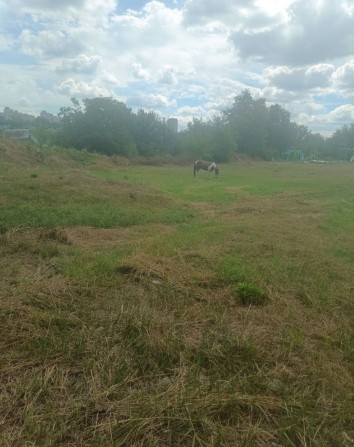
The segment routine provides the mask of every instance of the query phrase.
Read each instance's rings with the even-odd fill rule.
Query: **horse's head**
[[[216,165],[215,170],[215,175],[218,176],[219,174],[219,169]]]

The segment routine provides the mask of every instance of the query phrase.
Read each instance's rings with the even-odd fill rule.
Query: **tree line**
[[[339,148],[354,148],[354,123],[337,130],[330,138],[325,138],[319,134],[311,132],[307,127],[291,121],[289,112],[277,104],[267,107],[265,98],[255,99],[247,89],[234,98],[233,104],[211,120],[193,119],[184,130],[177,133],[170,128],[165,120],[160,118],[156,112],[142,109],[134,112],[122,102],[109,97],[97,97],[80,101],[72,97],[71,107],[62,107],[59,112],[60,124],[48,126],[42,118],[37,118],[33,124],[33,133],[42,143],[76,148],[105,154],[132,157],[140,156],[146,158],[165,155],[187,159],[201,158],[214,160],[218,162],[226,162],[239,153],[268,160],[281,158],[285,151],[293,149],[304,153],[306,157],[338,158]]]

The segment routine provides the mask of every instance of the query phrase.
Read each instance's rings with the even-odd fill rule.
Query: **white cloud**
[[[254,0],[239,0],[236,2],[228,0],[187,0],[184,10],[184,23],[188,26],[204,25],[207,23],[219,21],[225,23],[231,22],[236,25],[242,22],[250,13],[250,12],[254,7]]]
[[[135,94],[127,97],[127,103],[130,107],[139,108],[165,108],[173,106],[176,106],[176,101],[165,96],[161,94],[146,94],[142,92],[136,92]]]
[[[328,113],[317,114],[315,115],[304,113],[298,115],[297,120],[298,124],[302,124],[311,128],[315,132],[323,134],[325,136],[330,136],[333,132],[333,125],[337,129],[354,122],[354,106],[350,104],[346,104],[336,108]]]
[[[58,3],[51,0],[14,0],[10,2],[0,0],[2,27],[0,31],[0,72],[1,106],[22,107],[23,111],[48,109],[53,112],[66,105],[71,96],[84,97],[107,95],[127,101],[130,106],[151,108],[165,116],[177,116],[184,122],[195,115],[208,119],[232,104],[234,97],[247,87],[256,98],[265,97],[268,104],[279,103],[293,114],[291,118],[311,127],[335,130],[339,122],[352,119],[351,108],[354,95],[354,4],[345,0],[337,0],[334,8],[332,0],[283,0],[278,2],[265,0],[188,0],[183,7],[181,1],[172,3],[142,0],[131,2],[135,9],[122,11],[117,8],[117,0],[64,0]]]
[[[46,10],[50,11],[54,9],[78,8],[82,8],[85,4],[85,0],[61,0],[61,2],[50,0],[15,0],[15,4],[19,7],[23,6],[27,10],[42,11],[46,11]]]
[[[41,31],[36,34],[28,30],[23,30],[19,38],[19,42],[21,45],[22,50],[24,54],[39,57],[61,57],[74,56],[84,48],[84,44],[77,38],[62,31],[54,30],[47,30]]]
[[[328,114],[328,116],[327,121],[331,123],[335,122],[336,123],[341,126],[349,122],[354,122],[354,105],[349,104],[345,104],[345,105],[340,106]]]
[[[147,3],[139,12],[129,10],[124,15],[116,15],[112,17],[112,23],[117,26],[112,28],[113,35],[117,38],[117,42],[135,44],[139,46],[139,49],[147,47],[151,49],[155,47],[161,47],[175,41],[178,37],[175,32],[179,26],[182,18],[182,13],[176,9],[169,9],[162,3],[156,0]]]
[[[114,13],[117,5],[117,0],[62,0],[58,1],[54,0],[13,0],[7,6],[6,13],[16,17],[20,17],[25,14],[33,18],[37,23],[58,24],[64,26],[69,23],[75,25],[86,23],[95,26],[105,27],[108,23],[110,15]]]
[[[19,66],[12,64],[0,64],[0,91],[2,92],[0,100],[0,107],[10,106],[16,110],[26,113],[30,113],[37,116],[41,110],[46,110],[52,113],[57,113],[62,106],[66,106],[71,97],[68,97],[68,102],[62,95],[58,93],[56,87],[53,87],[52,72],[45,71],[47,79],[43,79],[43,73],[41,69],[39,74],[33,66],[29,66],[24,70],[23,66]]]
[[[158,82],[169,85],[178,85],[178,80],[177,75],[174,68],[173,67],[169,65],[165,65],[159,72],[158,78]]]
[[[349,60],[349,61],[338,68],[333,75],[334,84],[337,88],[341,88],[350,96],[354,97],[354,59]]]
[[[59,85],[58,91],[63,94],[70,97],[77,97],[81,98],[99,96],[111,96],[111,92],[106,89],[105,87],[101,86],[98,82],[94,81],[91,83],[87,83],[83,81],[76,81],[72,78],[68,78]]]
[[[60,73],[67,73],[67,72],[91,74],[95,73],[101,62],[101,57],[96,55],[94,56],[88,56],[84,54],[81,54],[75,58],[63,60],[59,66],[57,67],[56,71]]]
[[[18,104],[22,107],[29,107],[30,103],[30,99],[27,97],[21,97],[18,102]]]
[[[148,81],[152,78],[151,77],[148,71],[144,69],[140,63],[133,63],[133,73],[135,78],[140,79],[147,81]]]
[[[109,86],[113,86],[117,87],[122,86],[122,84],[116,76],[113,75],[115,74],[110,73],[105,70],[102,70],[100,74],[100,79],[103,84]]]
[[[334,9],[332,1],[328,0],[313,2],[306,0],[298,0],[293,2],[288,12],[288,21],[279,22],[270,29],[260,31],[247,29],[247,23],[233,32],[231,38],[237,52],[243,59],[251,58],[267,64],[304,65],[315,64],[347,56],[353,53],[354,43],[353,23],[354,15],[353,10],[346,8],[346,1],[337,1]]]
[[[271,67],[267,68],[264,72],[264,76],[269,84],[281,89],[293,91],[306,91],[314,89],[322,89],[330,86],[331,82],[331,76],[334,70],[333,64],[317,64],[309,67],[294,68],[285,66]]]

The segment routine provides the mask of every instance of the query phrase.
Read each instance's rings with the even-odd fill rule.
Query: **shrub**
[[[265,304],[267,298],[265,293],[264,293],[255,285],[247,283],[241,283],[237,288],[237,292],[240,299],[242,305],[249,306],[251,305],[258,306]]]

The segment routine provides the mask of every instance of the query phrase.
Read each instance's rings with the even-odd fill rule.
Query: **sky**
[[[208,120],[233,104],[235,97],[247,88],[255,99],[265,98],[267,105],[279,104],[291,113],[291,120],[327,137],[336,130],[354,122],[354,0],[71,0],[0,0],[0,111],[7,106],[24,113],[39,115],[42,110],[55,114],[63,107],[70,106],[72,96],[78,99],[108,96],[123,102],[135,111],[140,108],[154,111],[162,118],[176,117],[182,130],[194,117]]]

